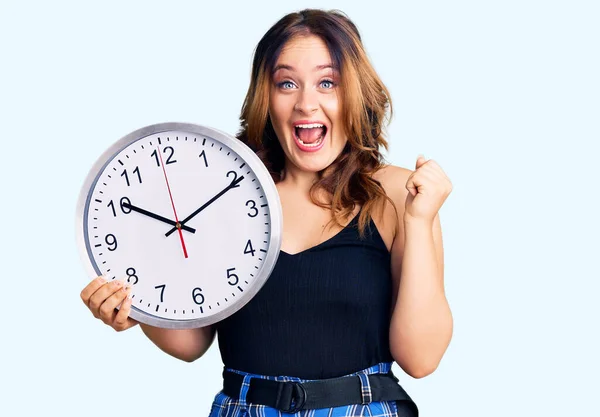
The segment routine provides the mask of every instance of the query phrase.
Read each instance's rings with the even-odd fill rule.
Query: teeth
[[[298,141],[304,145],[304,146],[309,147],[315,147],[319,145],[322,142],[323,138],[324,137],[321,137],[318,139],[313,143],[307,143],[303,142],[299,137],[298,140]]]
[[[312,123],[314,124],[301,124],[295,125],[295,127],[300,128],[315,128],[322,127],[325,125],[317,123]]]

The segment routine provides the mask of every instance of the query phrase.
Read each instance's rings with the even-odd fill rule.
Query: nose
[[[294,109],[302,113],[307,114],[311,114],[315,112],[318,108],[318,100],[316,91],[309,88],[304,88],[300,90]]]

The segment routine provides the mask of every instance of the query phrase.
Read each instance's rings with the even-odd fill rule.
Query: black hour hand
[[[122,202],[122,207],[135,211],[139,213],[155,219],[160,221],[171,225],[177,227],[177,222],[149,211],[133,205],[126,202]],[[195,229],[184,225],[180,225],[181,229],[187,231],[191,233],[195,233]]]

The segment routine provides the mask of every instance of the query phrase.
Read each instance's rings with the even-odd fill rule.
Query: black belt
[[[361,379],[357,376],[342,377],[305,382],[283,382],[257,378],[251,378],[246,398],[247,403],[262,404],[289,413],[293,413],[300,410],[326,408],[354,404],[363,404],[365,398],[361,391]],[[391,373],[385,374],[375,374],[367,375],[371,389],[370,401],[405,401],[416,417],[418,416],[418,409],[413,401],[398,383],[398,379]],[[240,374],[228,371],[223,371],[223,393],[230,397],[238,399],[244,376]]]

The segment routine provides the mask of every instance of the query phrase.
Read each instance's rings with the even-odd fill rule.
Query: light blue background
[[[192,364],[177,361],[157,349],[137,328],[119,334],[94,319],[78,298],[87,281],[74,241],[74,208],[83,179],[98,156],[117,139],[141,126],[170,120],[207,124],[231,133],[237,132],[239,110],[248,85],[252,51],[263,33],[285,13],[307,7],[342,8],[360,28],[370,58],[392,94],[396,112],[390,129],[390,162],[413,169],[418,152],[439,162],[455,186],[441,212],[446,256],[446,289],[455,319],[454,338],[437,372],[421,380],[412,379],[395,366],[394,370],[425,416],[599,416],[598,392],[599,244],[597,143],[600,138],[600,8],[595,1],[429,1],[396,3],[372,0],[365,2],[320,1],[186,2],[2,2],[0,8],[0,71],[2,267],[1,306],[1,415],[82,415],[205,416],[220,385],[221,363],[216,343],[204,357]]]

